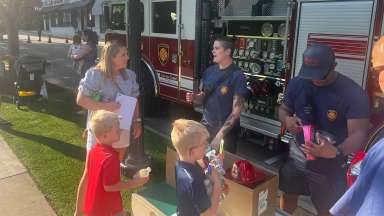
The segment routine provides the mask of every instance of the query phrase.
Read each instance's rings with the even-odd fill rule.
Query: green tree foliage
[[[21,11],[19,19],[19,27],[20,29],[31,30],[37,30],[37,29],[42,27],[42,16],[37,9],[37,8],[41,7],[41,0],[23,0],[22,3],[22,7],[19,8]]]
[[[4,25],[9,17],[9,15],[14,16],[17,20],[18,27],[22,29],[38,29],[42,24],[42,15],[38,12],[38,8],[41,7],[41,0],[0,0],[0,31],[5,29]],[[16,8],[11,8],[12,6],[11,2],[16,2]],[[16,11],[11,12],[10,9],[14,9]]]
[[[6,32],[8,36],[8,53],[12,56],[18,56],[19,52],[18,33],[17,27],[18,23],[18,6],[21,0],[0,0],[0,9],[1,19],[5,25]]]
[[[0,0],[0,32],[7,33],[8,37],[8,53],[13,56],[18,56],[19,52],[18,35],[18,28],[23,24],[32,26],[37,25],[32,21],[38,17],[34,12],[34,8],[39,7],[40,3],[41,4],[39,0]]]
[[[0,33],[5,33],[6,31],[6,25],[5,27],[6,20],[5,22],[6,16],[6,8],[8,8],[8,1],[2,0],[0,0]]]

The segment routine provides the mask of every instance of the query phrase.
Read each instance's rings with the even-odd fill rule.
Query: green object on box
[[[177,205],[176,190],[169,185],[165,182],[163,182],[158,184],[152,185],[136,193],[143,197],[154,206],[166,215],[171,215],[175,213],[176,213]]]

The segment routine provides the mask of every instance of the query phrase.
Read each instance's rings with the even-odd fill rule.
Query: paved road
[[[78,85],[79,79],[81,77],[72,70],[72,62],[66,55],[70,44],[66,44],[64,39],[52,38],[52,43],[48,43],[48,37],[43,37],[41,42],[36,41],[38,38],[34,36],[31,36],[32,43],[27,43],[27,39],[26,35],[20,35],[20,55],[34,55],[42,57],[48,60],[50,64],[46,71],[45,79],[52,83],[71,89],[75,89]],[[0,43],[0,55],[7,53],[7,40],[2,40]]]

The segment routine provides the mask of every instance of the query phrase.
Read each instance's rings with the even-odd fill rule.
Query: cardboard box
[[[176,193],[175,189],[173,188],[165,182],[160,183],[152,185],[136,193],[133,193],[131,201],[132,207],[132,216],[170,216],[175,214],[177,206]]]
[[[178,156],[176,151],[170,148],[167,148],[166,157],[166,177],[164,182],[158,184],[152,185],[138,192],[132,194],[131,203],[133,216],[168,216],[176,214],[177,203],[175,185],[176,185],[175,172],[175,167]]]
[[[278,182],[278,177],[266,169],[256,164],[251,163],[257,168],[267,173],[267,179],[255,187],[257,188],[252,189],[228,179],[225,180],[229,187],[229,193],[221,204],[219,210],[219,216],[263,216],[274,215],[276,206]],[[175,150],[168,148],[166,158],[166,182],[175,188],[175,166],[178,156]],[[230,168],[236,160],[245,159],[237,155],[225,151],[224,164],[225,169]]]
[[[278,177],[264,168],[252,163],[255,167],[266,172],[267,176],[266,180],[259,184],[253,189],[243,185],[237,183],[229,179],[225,179],[225,181],[229,187],[229,192],[219,207],[219,215],[224,216],[266,216],[275,215],[278,181]],[[224,162],[224,166],[226,169],[232,167],[233,163],[237,160],[241,160],[243,158],[225,151]]]
[[[256,164],[253,164],[256,168],[264,170],[267,174],[267,179],[258,185],[253,189],[246,187],[228,179],[225,180],[229,187],[229,193],[219,207],[218,216],[266,216],[275,215],[276,200],[277,192],[277,183],[278,179],[276,175],[261,167]],[[132,214],[135,216],[160,216],[171,215],[175,213],[177,203],[175,187],[175,167],[178,156],[175,150],[167,147],[166,162],[166,182],[150,186],[139,192],[132,194]],[[234,162],[243,158],[225,151],[224,168],[231,168]]]

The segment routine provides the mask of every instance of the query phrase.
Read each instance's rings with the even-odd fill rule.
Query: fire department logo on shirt
[[[227,86],[222,86],[220,89],[220,91],[222,95],[226,95],[227,94],[229,89],[228,88]]]
[[[158,55],[160,64],[163,65],[167,64],[169,57],[169,46],[166,44],[159,44],[158,47]]]
[[[328,110],[327,115],[328,120],[331,122],[335,121],[337,117],[337,111],[335,110]]]

